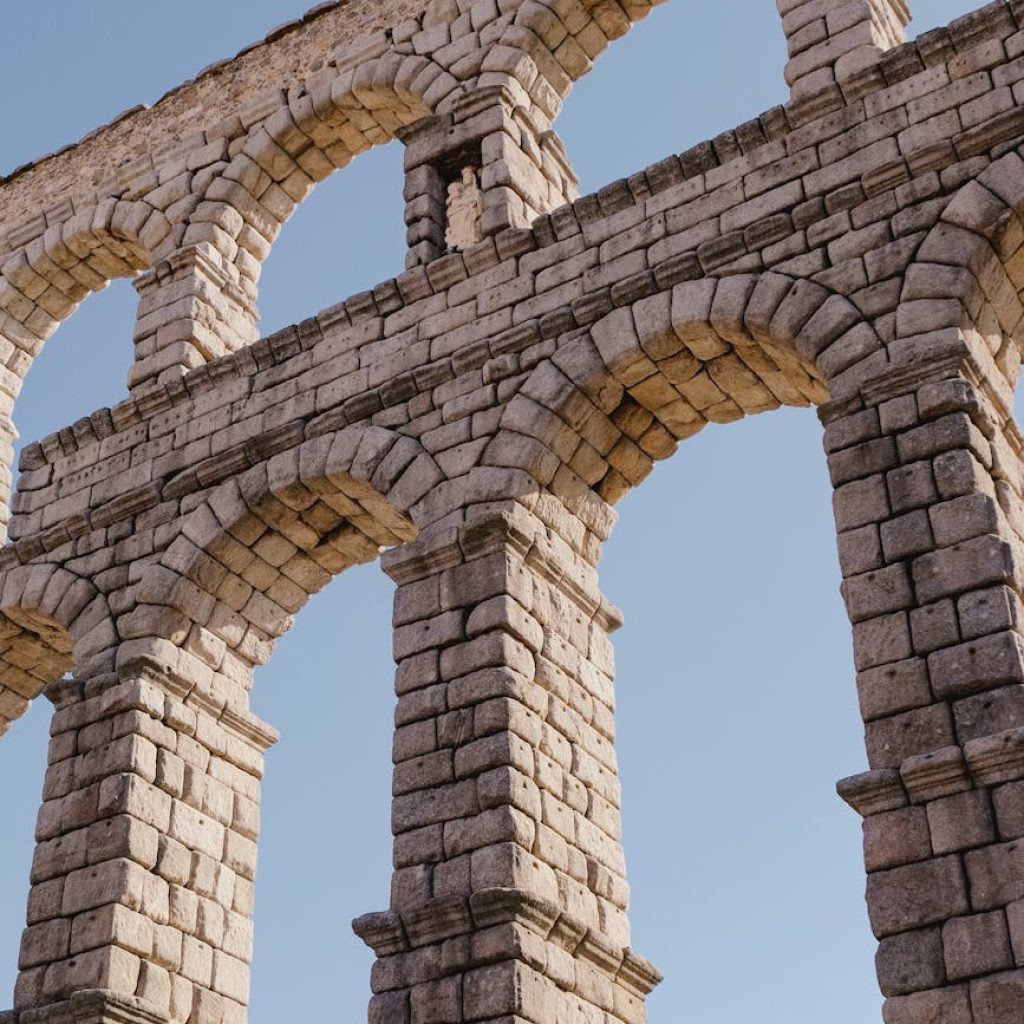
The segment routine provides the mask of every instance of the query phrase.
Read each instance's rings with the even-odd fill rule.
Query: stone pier
[[[555,124],[574,81],[656,4],[651,0],[349,0],[321,5],[164,97],[0,181],[0,459],[10,454],[12,408],[34,355],[81,301],[116,277],[134,277],[140,300],[126,399],[23,448],[18,479],[0,465],[5,545],[0,551],[0,735],[43,695],[55,707],[16,993],[2,1024],[245,1024],[263,755],[277,735],[249,711],[251,680],[312,595],[352,565],[378,560],[395,584],[394,879],[353,926],[374,952],[370,1024],[640,1024],[659,973],[631,944],[615,744],[614,609],[602,595],[597,566],[622,498],[700,429],[786,406],[816,407],[822,421],[867,758],[838,792],[863,819],[867,896],[886,1024],[1019,1024],[1024,1017],[1024,438],[1012,416],[1024,315],[1024,2],[1001,0],[908,43],[904,0],[777,0],[788,45],[790,102],[583,197]],[[374,145],[404,145],[408,256],[393,278],[270,337],[257,337],[259,271],[284,225],[317,184]]]

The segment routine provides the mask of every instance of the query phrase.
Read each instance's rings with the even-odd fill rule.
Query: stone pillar
[[[661,976],[629,947],[625,871],[620,840],[619,788],[614,750],[612,656],[608,633],[620,623],[616,611],[598,594],[592,558],[600,545],[577,518],[557,507],[571,545],[522,505],[510,505],[385,554],[385,569],[397,583],[394,652],[398,664],[393,817],[395,870],[389,911],[356,920],[354,929],[376,952],[370,1020],[375,1024],[430,1024],[468,1022],[644,1021],[644,999]]]
[[[776,0],[786,36],[789,58],[785,71],[786,82],[790,85],[793,106],[802,110],[805,121],[843,103],[861,94],[861,84],[873,85],[878,74],[877,64],[881,53],[906,41],[905,29],[911,17],[906,0]]]
[[[879,942],[877,965],[887,1024],[1019,1024],[1024,1016],[1024,651],[1020,597],[1023,578],[1020,438],[1009,416],[1010,392],[994,372],[985,379],[960,343],[959,353],[894,370],[865,388],[857,399],[824,407],[826,448],[833,482],[844,597],[853,625],[855,659],[870,771],[839,783],[840,794],[863,815],[869,918]]]
[[[48,693],[55,704],[42,810],[39,815],[26,929],[22,941],[13,1020],[17,1024],[164,1022],[186,1024],[245,1024],[252,945],[251,919],[263,752],[277,737],[247,712],[236,694],[226,707],[224,694],[238,689],[183,650],[160,641],[122,644],[117,673],[53,685]]]
[[[451,186],[458,187],[466,167],[476,172],[482,208],[477,241],[497,234],[506,229],[527,227],[538,217],[578,197],[578,182],[557,136],[548,126],[536,123],[507,87],[497,85],[480,88],[460,101],[450,113],[419,122],[399,134],[406,147],[405,158],[406,183],[405,190],[409,269],[430,262],[444,254],[450,246],[446,242]]]
[[[136,279],[135,286],[141,297],[134,336],[135,360],[129,374],[129,388],[134,391],[171,380],[198,366],[252,343],[258,338],[255,296],[247,293],[244,281],[236,268],[212,244],[200,242],[181,249]]]

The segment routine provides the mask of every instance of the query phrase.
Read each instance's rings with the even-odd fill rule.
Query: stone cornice
[[[954,746],[905,759],[899,768],[876,769],[843,779],[837,785],[838,796],[864,817],[906,806],[909,802],[922,803],[978,786],[989,786],[1024,779],[1024,728],[1015,728],[968,741],[963,747]]]
[[[362,916],[353,922],[354,931],[380,957],[393,956],[440,943],[472,931],[506,924],[519,926],[559,946],[574,957],[588,961],[638,996],[648,995],[660,982],[663,976],[648,961],[630,948],[613,945],[605,937],[541,897],[519,889],[490,889],[477,892],[467,899],[460,897],[438,898],[406,909]]]
[[[538,544],[536,534],[536,522],[531,525],[522,509],[514,507],[489,514],[458,527],[449,526],[438,530],[427,529],[417,541],[386,551],[382,556],[382,568],[398,584],[409,583],[491,554],[508,551],[523,561],[592,618],[608,633],[622,627],[622,613],[600,593],[594,576],[592,588],[581,580],[578,573],[569,571],[551,544]],[[571,553],[567,547],[564,553],[568,557]]]
[[[177,1024],[170,1017],[160,1012],[140,998],[103,990],[84,990],[76,993],[67,1001],[36,1009],[0,1014],[0,1024]]]

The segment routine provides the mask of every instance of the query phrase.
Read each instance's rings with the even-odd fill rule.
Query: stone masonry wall
[[[11,342],[13,383],[44,336],[101,280],[137,273],[141,299],[131,397],[24,449],[0,571],[0,734],[43,692],[56,706],[13,1024],[126,1021],[239,1024],[245,1019],[262,754],[275,734],[248,711],[252,677],[311,595],[352,564],[378,559],[395,582],[394,876],[388,907],[354,923],[376,954],[369,1019],[376,1024],[640,1022],[658,971],[631,948],[614,737],[613,609],[600,593],[597,565],[620,499],[702,428],[790,404],[820,408],[866,737],[868,771],[840,782],[840,795],[864,816],[868,903],[887,1024],[1017,1024],[1024,1008],[1024,862],[1021,858],[1024,707],[1022,437],[1011,415],[1024,319],[1024,4],[1002,0],[908,44],[906,6],[893,0],[781,0],[792,102],[583,198],[552,126],[569,85],[650,3],[469,0],[435,5],[320,69],[353,5],[327,6],[253,51],[277,90],[271,99],[221,97],[232,139],[178,140],[176,118],[205,79],[95,137],[176,138],[165,165],[53,215],[31,207],[31,170],[0,187],[29,231],[1,226],[13,253],[0,266],[0,332]],[[273,337],[254,340],[257,270],[285,220],[316,182],[369,146],[397,137],[406,147],[407,270]],[[467,165],[479,187],[478,241],[444,251],[445,187]],[[209,74],[245,78],[254,56]]]

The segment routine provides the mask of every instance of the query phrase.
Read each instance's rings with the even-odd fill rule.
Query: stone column
[[[855,98],[868,88],[884,83],[877,64],[882,53],[906,41],[905,29],[912,16],[905,0],[776,0],[786,36],[789,58],[785,71],[786,82],[791,86],[792,103],[807,121],[828,110]]]
[[[200,242],[184,247],[136,279],[135,286],[141,297],[134,336],[135,360],[129,374],[129,387],[134,391],[179,377],[189,370],[252,343],[258,338],[255,296],[247,293],[245,282],[235,267],[211,243]]]
[[[354,929],[376,951],[370,1019],[373,1024],[433,1024],[467,1022],[644,1021],[644,998],[660,979],[655,969],[629,948],[625,871],[620,840],[619,788],[614,750],[612,656],[608,635],[619,623],[617,612],[597,592],[593,560],[600,544],[580,520],[553,502],[563,530],[560,536],[523,505],[489,506],[481,517],[385,554],[385,569],[399,585],[395,602],[395,654],[398,665],[393,818],[395,867],[390,910],[356,920]]]
[[[1009,413],[1011,393],[996,371],[982,375],[961,342],[927,363],[897,368],[862,389],[860,397],[823,408],[846,604],[852,621],[858,685],[870,771],[839,783],[840,794],[863,815],[869,918],[879,942],[877,965],[887,1024],[1018,1024],[1024,1017],[1024,655],[1020,596],[1024,577],[1021,555],[1021,442]]]
[[[42,810],[39,815],[26,929],[22,941],[13,1020],[16,1024],[175,1022],[194,1024],[245,1024],[252,945],[251,919],[263,752],[277,737],[245,710],[238,688],[182,649],[162,641],[134,641],[122,645],[117,673],[55,684],[48,693],[55,704]]]
[[[398,135],[405,144],[405,195],[409,269],[430,262],[446,252],[451,187],[459,188],[464,169],[472,168],[479,185],[482,210],[475,242],[491,237],[506,229],[527,227],[540,215],[574,200],[578,195],[578,181],[557,135],[546,125],[536,123],[509,87],[494,85],[478,89],[457,103],[451,113],[421,121]],[[473,245],[473,238],[455,244],[460,249]]]

